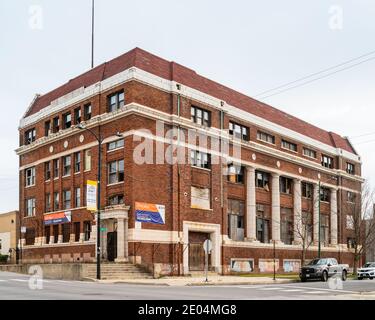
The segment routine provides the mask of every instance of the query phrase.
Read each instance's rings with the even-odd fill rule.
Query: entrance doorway
[[[205,252],[203,246],[203,244],[206,239],[210,239],[210,233],[194,232],[189,232],[189,271],[205,271]],[[211,254],[209,254],[208,259],[208,271],[211,267]]]
[[[115,261],[115,260],[117,256],[117,232],[115,231],[113,232],[108,232],[107,235],[107,260],[111,262]]]

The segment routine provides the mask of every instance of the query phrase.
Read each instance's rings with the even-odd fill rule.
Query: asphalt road
[[[30,280],[29,276],[12,273],[0,272],[0,300],[41,300],[45,299],[58,300],[94,300],[121,299],[152,300],[156,299],[165,300],[179,299],[184,300],[203,300],[207,299],[218,300],[228,300],[232,299],[239,300],[247,299],[254,300],[292,300],[301,299],[305,300],[354,299],[375,299],[375,280],[350,280],[343,283],[342,289],[333,283],[314,282],[271,285],[248,285],[214,286],[191,286],[187,287],[119,284],[107,284],[90,282],[52,280],[45,280],[41,283],[34,279]]]

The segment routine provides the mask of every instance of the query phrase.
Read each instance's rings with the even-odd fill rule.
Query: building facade
[[[86,186],[88,180],[97,180],[99,145],[93,134],[103,139],[101,175],[101,254],[104,260],[119,262],[128,261],[141,264],[160,274],[183,274],[203,270],[204,252],[201,245],[207,238],[213,242],[209,261],[211,270],[224,273],[260,271],[267,272],[272,268],[275,253],[278,272],[298,270],[304,255],[308,260],[316,256],[320,238],[322,255],[336,257],[340,262],[352,264],[350,217],[345,210],[345,203],[359,200],[362,181],[360,158],[348,140],[332,132],[328,132],[201,76],[194,71],[136,48],[83,74],[45,95],[37,95],[20,122],[20,146],[17,150],[20,160],[20,211],[23,225],[28,229],[22,240],[24,260],[41,263],[80,262],[94,262],[96,246],[96,215],[86,209]]]
[[[17,260],[17,247],[19,240],[19,235],[20,231],[19,226],[19,211],[11,211],[13,212],[4,213],[0,214],[0,255],[8,256],[8,263],[16,264]]]

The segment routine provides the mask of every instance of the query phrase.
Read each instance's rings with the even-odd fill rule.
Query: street
[[[43,280],[43,288],[31,289],[35,284],[29,285],[30,276],[5,272],[0,272],[0,300],[38,300],[42,299],[61,300],[91,300],[95,299],[106,300],[122,299],[148,300],[158,299],[163,300],[179,299],[184,300],[226,300],[230,299],[241,300],[310,300],[363,299],[375,299],[375,281],[367,280],[350,280],[344,283],[341,291],[333,288],[328,283],[316,282],[269,285],[244,285],[210,286],[167,286],[145,285],[131,285],[123,283],[108,284],[92,282],[52,280]]]

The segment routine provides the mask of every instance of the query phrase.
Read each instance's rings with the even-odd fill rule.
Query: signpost
[[[206,278],[205,282],[208,282],[208,255],[211,253],[212,249],[212,241],[210,239],[206,239],[203,244],[203,248],[205,252],[205,272]]]

